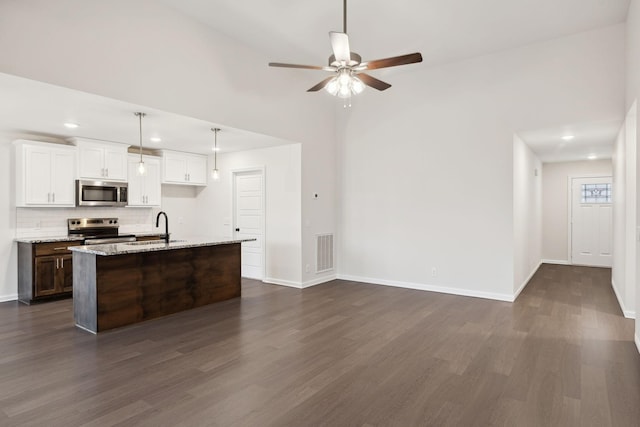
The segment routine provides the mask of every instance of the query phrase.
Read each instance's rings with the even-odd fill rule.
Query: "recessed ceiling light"
[[[157,137],[151,137],[150,140],[151,142],[158,143],[162,141],[161,138]]]
[[[597,159],[597,155],[595,154],[591,154],[587,157],[589,160],[593,160]]]
[[[66,122],[65,124],[64,122],[64,126],[70,129],[74,129],[79,127],[79,125],[75,123],[70,122]]]
[[[566,135],[561,138],[566,141],[572,140],[576,137],[573,135]]]

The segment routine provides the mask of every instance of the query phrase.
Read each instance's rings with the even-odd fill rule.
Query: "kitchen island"
[[[96,333],[241,296],[241,242],[253,240],[249,239],[232,240],[224,239],[191,239],[169,241],[149,241],[74,247],[69,248],[73,253],[73,290],[75,323],[80,328]]]

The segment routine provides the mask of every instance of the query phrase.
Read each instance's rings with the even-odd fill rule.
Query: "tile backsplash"
[[[67,236],[67,218],[118,218],[120,225],[119,233],[142,233],[155,231],[154,223],[156,214],[161,210],[158,208],[91,208],[83,207],[79,208],[17,208],[16,219],[16,238]]]

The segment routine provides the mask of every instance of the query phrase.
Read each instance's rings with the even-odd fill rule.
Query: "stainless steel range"
[[[88,245],[108,244],[113,243],[134,242],[137,238],[133,235],[125,235],[119,234],[119,225],[118,218],[70,218],[68,221],[68,235],[73,236],[84,237],[83,244]]]

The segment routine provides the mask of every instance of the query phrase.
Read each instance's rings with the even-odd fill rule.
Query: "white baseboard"
[[[640,334],[639,336],[637,331],[635,334],[635,343],[638,350],[640,353]]]
[[[612,287],[624,316],[625,318],[634,319],[636,318],[636,312],[631,310],[627,310],[623,299],[621,298],[614,281],[613,277],[612,276],[611,283]]]
[[[318,285],[332,281],[337,279],[337,276],[334,274],[329,276],[325,276],[311,280],[307,281],[302,284],[302,288],[306,288]]]
[[[558,260],[544,259],[540,262],[545,264],[564,265],[571,265],[571,263],[569,261],[565,260]]]
[[[543,263],[542,259],[534,268],[530,273],[529,275],[523,282],[516,292],[514,293],[513,300],[514,301],[517,299],[520,294],[524,289]]]
[[[18,295],[16,294],[11,294],[7,295],[0,295],[0,302],[4,302],[17,300],[18,299]]]
[[[343,280],[373,284],[378,285],[397,287],[411,289],[449,294],[472,297],[510,302],[514,301],[513,295],[506,294],[492,293],[465,289],[431,285],[425,284],[407,282],[395,281],[365,277],[338,274],[337,278]]]
[[[279,279],[271,278],[265,278],[261,281],[264,283],[277,285],[300,289],[302,288],[302,284],[299,282],[288,281]]]
[[[272,284],[300,289],[303,289],[314,286],[331,281],[336,279],[335,274],[330,276],[325,276],[307,281],[303,283],[299,282],[288,281],[279,279],[272,278],[268,278],[262,279],[264,283]]]

